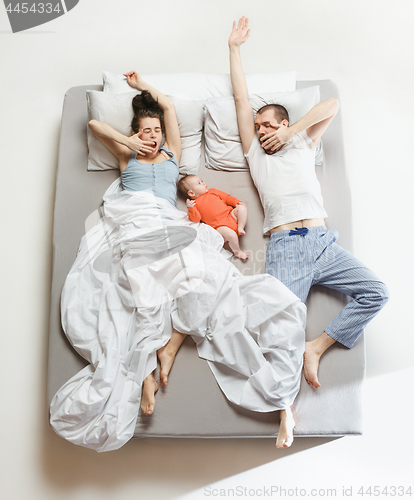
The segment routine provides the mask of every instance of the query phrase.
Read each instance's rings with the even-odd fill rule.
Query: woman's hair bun
[[[143,90],[141,94],[137,94],[132,100],[132,104],[134,115],[131,123],[131,127],[134,133],[137,133],[139,129],[139,120],[145,117],[158,118],[160,122],[163,133],[164,133],[164,126],[163,113],[157,101],[154,99],[149,91]]]
[[[143,90],[141,94],[139,94],[134,97],[132,102],[133,108],[138,110],[143,109],[151,109],[160,110],[158,103],[152,96],[149,91],[148,91]]]

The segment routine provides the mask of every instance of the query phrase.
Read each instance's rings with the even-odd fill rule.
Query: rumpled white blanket
[[[65,281],[61,299],[62,326],[72,345],[90,364],[69,380],[55,395],[51,404],[51,425],[58,434],[72,442],[101,452],[119,448],[132,437],[139,411],[143,380],[157,367],[156,351],[168,342],[173,328],[192,336],[197,345],[199,356],[206,359],[219,385],[229,400],[250,410],[265,412],[285,408],[291,405],[299,390],[305,339],[306,308],[292,292],[270,275],[243,276],[228,259],[221,235],[206,224],[190,222],[187,216],[165,200],[154,196],[151,191],[123,192],[119,177],[104,193],[103,216],[82,238],[76,259]]]

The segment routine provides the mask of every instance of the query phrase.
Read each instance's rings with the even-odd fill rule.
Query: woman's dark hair
[[[139,129],[139,123],[140,119],[147,117],[154,118],[158,118],[160,121],[162,132],[164,135],[164,124],[163,113],[158,103],[152,96],[149,91],[144,90],[142,93],[135,96],[132,101],[132,106],[134,114],[131,124],[131,126],[133,133],[137,133]]]

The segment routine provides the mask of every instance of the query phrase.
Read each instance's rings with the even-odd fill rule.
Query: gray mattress
[[[65,96],[60,139],[54,218],[53,249],[53,275],[50,320],[48,381],[48,398],[49,404],[58,389],[87,363],[70,346],[62,329],[60,319],[60,296],[65,279],[75,259],[79,243],[85,231],[85,219],[102,204],[102,196],[107,188],[119,175],[119,171],[87,172],[87,149],[86,132],[87,122],[86,89],[102,90],[102,86],[92,85],[71,88]],[[217,384],[206,362],[198,357],[194,342],[188,337],[178,353],[170,375],[168,386],[157,391],[155,413],[150,416],[139,415],[134,437],[147,437],[151,436],[216,438],[221,437],[273,437],[278,433],[278,413],[257,413],[242,409],[227,401]],[[319,373],[321,388],[315,391],[303,380],[294,408],[297,423],[295,431],[296,436],[331,436],[361,433],[361,388],[365,367],[364,343],[362,335],[350,351],[337,343],[323,355]],[[323,138],[325,159],[322,166],[316,167],[328,215],[327,226],[338,230],[340,237],[338,243],[353,252],[351,195],[345,161],[340,111]],[[251,255],[246,263],[233,258],[234,264],[246,275],[263,273],[265,249],[268,239],[262,235],[263,212],[258,195],[248,172],[222,172],[208,169],[201,165],[200,175],[209,185],[230,193],[248,204],[249,218],[246,228],[247,233],[242,239],[242,248]],[[313,287],[308,299],[307,340],[313,339],[320,334],[346,302],[347,298],[336,292],[322,287]],[[337,88],[330,80],[298,82],[297,89],[320,84],[321,100],[338,96]],[[179,200],[177,207],[186,211],[184,200]]]

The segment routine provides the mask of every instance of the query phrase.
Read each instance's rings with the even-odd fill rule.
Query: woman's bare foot
[[[162,385],[166,387],[168,380],[168,376],[177,353],[182,343],[186,339],[186,334],[179,332],[174,328],[171,337],[167,344],[161,348],[157,351],[157,355],[161,365],[160,376]]]
[[[153,373],[152,373],[144,380],[143,385],[141,403],[141,408],[142,412],[146,415],[150,415],[153,413],[155,406],[155,394],[158,390],[158,384],[154,378]]]
[[[169,342],[164,346],[157,351],[157,355],[161,365],[160,372],[160,377],[162,386],[166,386],[168,382],[168,376],[175,358],[177,351],[171,346]]]
[[[280,411],[280,422],[279,431],[277,436],[276,445],[277,448],[285,448],[290,447],[293,442],[293,430],[295,426],[295,423],[291,409],[289,408]]]

